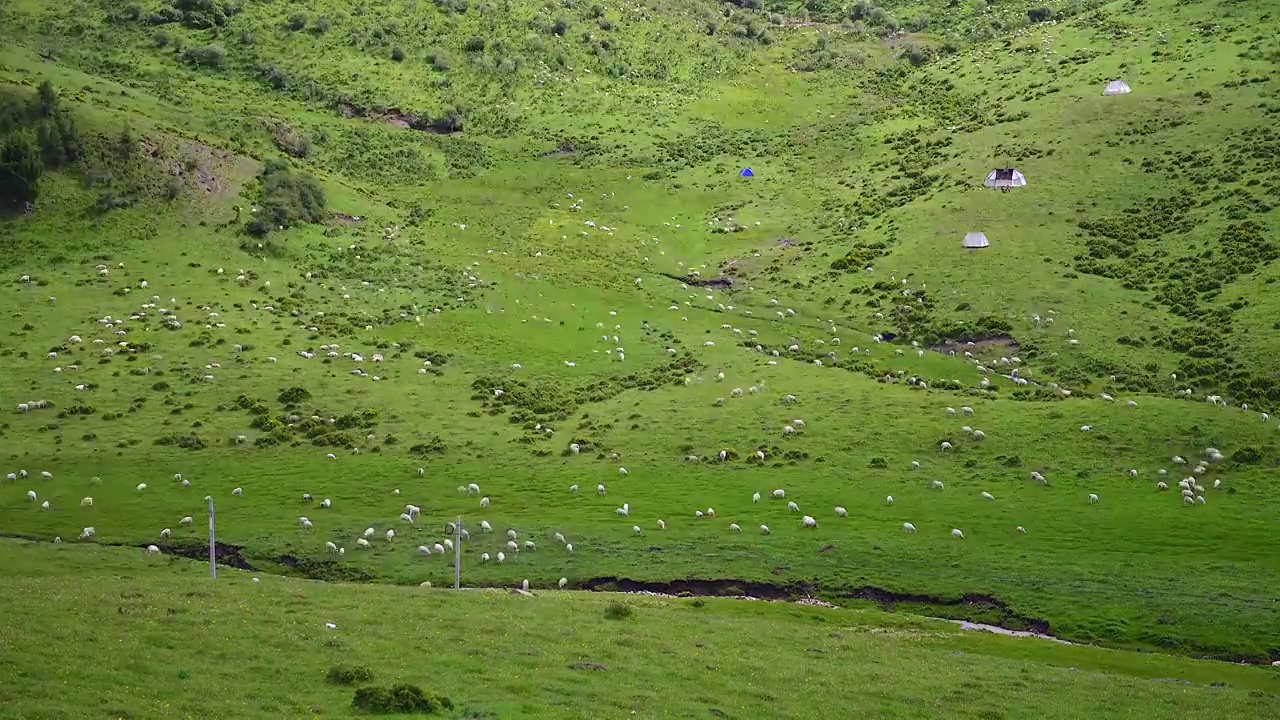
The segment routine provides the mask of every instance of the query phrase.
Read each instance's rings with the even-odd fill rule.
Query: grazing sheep
[[[955,539],[964,539],[964,535],[962,531],[958,529],[953,529],[951,532],[952,537]]]
[[[480,505],[481,508],[488,508],[490,504],[490,500],[488,496],[481,498]]]
[[[943,441],[940,445],[941,450],[945,452],[952,450],[953,447],[951,443],[947,441]]]
[[[558,582],[558,587],[562,590],[568,585],[568,581],[566,577],[561,577]]]
[[[597,491],[598,495],[606,495],[606,489],[603,484],[599,484],[597,487]]]
[[[517,540],[517,534],[515,530],[509,529],[506,534],[510,540]]]
[[[184,516],[180,518],[179,525],[182,526],[191,526],[193,522],[193,518],[190,516]]]
[[[518,544],[515,540],[511,540],[506,543],[506,547],[513,552],[518,552],[519,548]]]
[[[990,493],[986,491],[981,492],[981,497],[988,500],[995,500],[994,496]]]
[[[933,489],[940,490],[944,489],[944,484],[938,480],[934,480],[931,484]]]
[[[363,532],[363,537],[366,539],[371,538],[377,533],[373,527],[369,527]]]
[[[793,501],[789,501],[787,506],[790,511],[795,512],[799,512],[798,505]]]
[[[160,534],[160,538],[163,539],[171,538],[173,533],[171,529],[165,527]]]
[[[638,526],[633,526],[632,530],[634,535],[641,535],[642,531],[640,527]]]
[[[1202,495],[1196,495],[1195,502],[1202,505],[1207,503],[1206,498]]]
[[[444,554],[445,550],[444,546],[440,543],[435,543],[433,547],[435,554]]]
[[[1164,491],[1168,490],[1168,485],[1162,481],[1157,483],[1156,487],[1157,491]]]
[[[802,527],[807,528],[818,528],[818,523],[816,519],[810,516],[806,515],[802,517]]]
[[[1099,498],[1097,494],[1090,493],[1088,496],[1088,500],[1090,504],[1095,504],[1099,502]]]
[[[755,492],[752,497],[752,502],[754,503],[758,503],[761,499],[761,495],[759,492]]]
[[[490,559],[490,554],[488,553],[482,553],[481,557],[481,561],[484,562],[488,562]]]
[[[708,508],[706,512],[707,516],[711,518],[715,518],[715,512],[713,508]]]
[[[327,509],[331,507],[331,500],[328,498],[326,498],[321,501],[320,506],[322,508]]]
[[[785,498],[785,491],[782,489],[775,489],[772,494],[775,499],[781,499]]]
[[[368,548],[372,546],[367,539],[363,537],[357,539],[357,546],[364,548]]]
[[[334,543],[330,541],[325,543],[326,550],[332,553],[336,553],[338,550],[338,546]]]
[[[579,492],[579,486],[576,484],[572,485],[571,485],[569,489],[570,493],[571,493],[575,494]]]
[[[659,530],[665,530],[666,524],[663,519],[658,519],[656,523]]]
[[[500,564],[504,562],[506,558],[505,553],[499,551],[496,556],[497,562]]]
[[[568,543],[570,544],[566,544],[565,549],[570,553],[574,552],[574,547],[572,543]]]
[[[160,548],[155,545],[148,545],[146,548],[146,553],[149,555],[155,555],[160,553]]]
[[[768,535],[772,532],[767,525],[762,524],[759,528],[761,535]]]
[[[91,497],[84,497],[80,503],[81,507],[92,507],[94,503],[94,499]]]
[[[395,536],[395,531],[392,529],[388,529],[385,534],[385,539],[389,542],[393,541]]]
[[[54,477],[53,476],[50,472],[46,471],[42,471],[40,476],[44,479],[51,479]]]
[[[468,494],[473,495],[478,495],[480,491],[478,484],[474,483],[470,483],[467,487]]]
[[[482,531],[487,533],[492,531],[492,528],[490,524],[487,520],[481,520],[480,526]]]
[[[886,504],[892,505],[894,502],[894,497],[890,495],[886,497]]]
[[[974,411],[973,408],[966,406],[962,406],[960,409],[963,415],[970,416],[974,415]]]
[[[701,510],[697,510],[696,512],[695,510],[695,516],[697,519],[701,519],[705,516]]]
[[[625,476],[629,474],[626,468],[625,467],[622,467],[618,468],[618,474],[621,475]]]
[[[139,483],[136,487],[137,492],[138,491],[144,491],[148,488],[147,487],[146,483]]]
[[[741,528],[737,523],[733,523],[728,526],[731,533],[737,533],[741,532]]]
[[[232,492],[232,496],[243,496],[243,488],[237,486]]]
[[[1022,526],[1017,526],[1016,528],[1016,532],[1020,534],[1026,534],[1026,529]]]
[[[835,514],[839,517],[847,517],[847,509],[841,506],[836,506],[834,509]]]
[[[908,522],[904,522],[902,527],[905,533],[909,534],[913,534],[917,532],[916,527],[912,523]]]
[[[919,471],[921,468],[921,464],[917,461],[911,461],[911,467],[912,471]]]

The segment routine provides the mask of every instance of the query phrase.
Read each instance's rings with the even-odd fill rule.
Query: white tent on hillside
[[[998,168],[991,171],[984,182],[985,187],[990,188],[998,188],[1003,192],[1007,192],[1014,187],[1022,187],[1026,185],[1026,181],[1024,175],[1015,168]]]
[[[985,248],[989,246],[988,240],[984,233],[980,232],[970,232],[965,235],[963,242],[963,247],[967,249],[974,249]]]
[[[1129,85],[1120,80],[1115,80],[1108,83],[1104,89],[1104,96],[1112,96],[1130,93],[1131,89]]]

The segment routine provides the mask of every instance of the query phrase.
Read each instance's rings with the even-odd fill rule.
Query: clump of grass
[[[609,603],[604,612],[605,618],[613,620],[625,620],[634,616],[634,609],[630,604],[616,600]]]

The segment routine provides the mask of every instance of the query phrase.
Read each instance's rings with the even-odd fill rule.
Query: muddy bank
[[[1074,643],[1049,635],[1041,633],[1010,630],[996,626],[960,620],[951,620],[949,621],[959,625],[963,630],[980,631],[990,632],[1012,637],[1027,637],[1043,639],[1066,645],[1076,645],[1079,643]]]
[[[258,571],[244,556],[242,547],[215,542],[215,564],[242,570],[253,571]],[[173,555],[199,561],[207,562],[209,558],[209,550],[207,542],[201,543],[180,543],[156,544],[162,554]],[[136,546],[145,549],[148,545],[140,545]]]
[[[1021,345],[1011,336],[1005,334],[968,340],[947,340],[940,344],[930,345],[928,349],[935,352],[944,353],[954,351],[959,355],[966,351],[976,354],[991,351],[996,351],[1005,356],[1012,356],[1018,354]]]
[[[693,286],[704,288],[720,290],[731,290],[733,286],[733,277],[724,276],[713,278],[704,278],[693,276],[681,276],[669,273],[660,272],[659,275]]]

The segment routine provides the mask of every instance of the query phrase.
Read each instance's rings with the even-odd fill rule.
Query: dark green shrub
[[[287,25],[288,29],[292,31],[299,31],[305,28],[308,19],[306,15],[302,13],[295,13],[288,18]]]
[[[370,681],[373,676],[371,671],[365,666],[353,665],[335,665],[330,668],[326,676],[326,681],[333,684],[348,686]]]
[[[392,48],[391,55],[391,59],[395,62],[402,62],[406,57],[404,50],[398,46]]]
[[[212,69],[220,69],[225,65],[226,51],[216,44],[197,48],[189,48],[181,52],[181,58],[183,62],[194,67]]]
[[[359,687],[353,698],[352,707],[358,711],[374,714],[430,714],[453,709],[453,703],[448,697],[428,695],[418,686],[409,684],[401,684],[390,687],[378,686]]]
[[[308,390],[302,387],[294,386],[282,390],[277,400],[283,404],[296,404],[311,399],[312,395]]]

